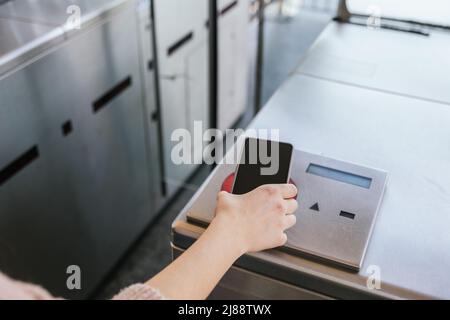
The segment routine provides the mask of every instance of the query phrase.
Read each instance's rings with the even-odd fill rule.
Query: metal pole
[[[209,116],[210,122],[209,127],[215,129],[218,125],[218,121],[217,117],[218,111],[218,61],[219,57],[218,48],[218,11],[217,0],[209,0],[209,80],[210,86],[209,90],[210,118]]]
[[[155,91],[156,109],[156,113],[155,117],[157,121],[158,141],[158,159],[160,167],[160,174],[161,179],[160,183],[161,187],[161,194],[165,197],[167,194],[167,184],[165,180],[166,167],[165,166],[164,156],[163,127],[162,119],[163,115],[161,99],[161,94],[159,74],[158,48],[157,45],[157,28],[155,20],[155,1],[150,1],[150,11],[152,27],[152,34],[153,62],[154,71]]]
[[[219,74],[218,65],[219,58],[218,45],[218,9],[217,0],[206,0],[209,1],[209,114],[209,127],[213,129],[217,129],[218,125],[218,112],[219,104],[218,100],[219,90],[219,79],[218,72]],[[210,143],[216,143],[218,142],[211,139]],[[212,165],[210,169],[214,170],[215,166],[216,165]]]
[[[256,68],[255,103],[255,111],[254,109],[255,116],[259,112],[261,108],[262,98],[263,72],[264,60],[264,35],[265,13],[264,15],[265,7],[265,0],[258,0],[259,7],[258,10],[258,40],[257,49]]]
[[[346,0],[339,0],[339,3],[337,11],[337,15],[336,20],[343,22],[349,22],[350,20],[351,14],[348,9]]]
[[[284,11],[284,0],[278,0],[279,12],[279,16],[282,16]]]

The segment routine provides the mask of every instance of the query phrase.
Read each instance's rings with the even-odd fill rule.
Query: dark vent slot
[[[191,40],[193,39],[193,32],[189,32],[189,33],[172,45],[169,48],[167,52],[169,56],[173,54],[183,46]]]
[[[96,113],[106,106],[109,103],[123,92],[132,85],[132,80],[131,76],[129,77],[128,77],[113,88],[93,103],[93,112]]]
[[[221,10],[220,15],[224,15],[232,9],[237,6],[238,2],[237,0],[235,1],[234,1],[227,6]]]
[[[33,146],[33,147],[15,160],[3,169],[0,172],[0,186],[7,182],[9,180],[15,175],[30,164],[39,157],[39,151],[37,146]]]
[[[354,220],[356,216],[355,214],[343,211],[341,211],[340,216],[346,218]]]
[[[65,122],[62,126],[62,130],[63,136],[67,136],[72,133],[73,129],[73,126],[71,121],[69,120]]]
[[[154,71],[154,62],[155,61],[152,60],[148,61],[148,70],[152,71],[153,69]]]

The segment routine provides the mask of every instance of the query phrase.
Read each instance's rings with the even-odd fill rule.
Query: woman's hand
[[[217,203],[216,212],[216,216],[212,224],[219,224],[218,229],[226,230],[225,234],[228,239],[224,240],[234,244],[238,249],[241,255],[250,252],[255,252],[282,246],[287,242],[286,230],[294,226],[296,222],[296,217],[292,214],[297,210],[298,206],[297,201],[293,199],[297,194],[297,189],[294,185],[288,184],[283,185],[265,185],[245,195],[233,195],[226,192],[219,193]]]
[[[296,218],[292,215],[297,209],[297,202],[291,199],[297,195],[297,188],[292,185],[270,185],[261,187],[250,193],[240,196],[233,195],[226,193],[219,193],[218,198],[216,216],[209,227],[197,241],[183,254],[165,269],[149,281],[148,285],[159,290],[167,299],[206,299],[225,273],[240,256],[248,252],[255,252],[284,245],[287,240],[285,230],[293,226],[296,222]]]

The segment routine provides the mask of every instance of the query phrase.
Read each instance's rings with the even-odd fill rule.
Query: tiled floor
[[[268,9],[265,40],[266,46],[265,52],[266,56],[265,60],[264,75],[263,102],[267,101],[281,84],[290,72],[298,63],[300,59],[330,19],[330,13],[309,11],[304,11],[292,18],[279,17],[276,6]],[[168,208],[162,212],[160,216],[146,231],[112,272],[98,291],[94,298],[102,299],[109,298],[123,288],[134,283],[145,281],[160,271],[171,261],[170,240],[170,227],[172,222],[187,202],[192,196],[195,191],[190,188],[181,191]],[[200,186],[211,170],[206,167],[201,169],[193,178],[189,185]],[[238,126],[245,128],[251,119],[252,102],[250,98],[249,111]]]

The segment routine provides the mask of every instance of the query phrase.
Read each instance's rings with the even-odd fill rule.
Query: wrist
[[[238,230],[235,229],[239,227],[232,221],[225,215],[220,215],[215,217],[208,229],[208,231],[215,235],[220,243],[222,243],[224,247],[223,249],[227,251],[232,256],[235,261],[247,252],[247,249],[245,237],[242,236]]]

